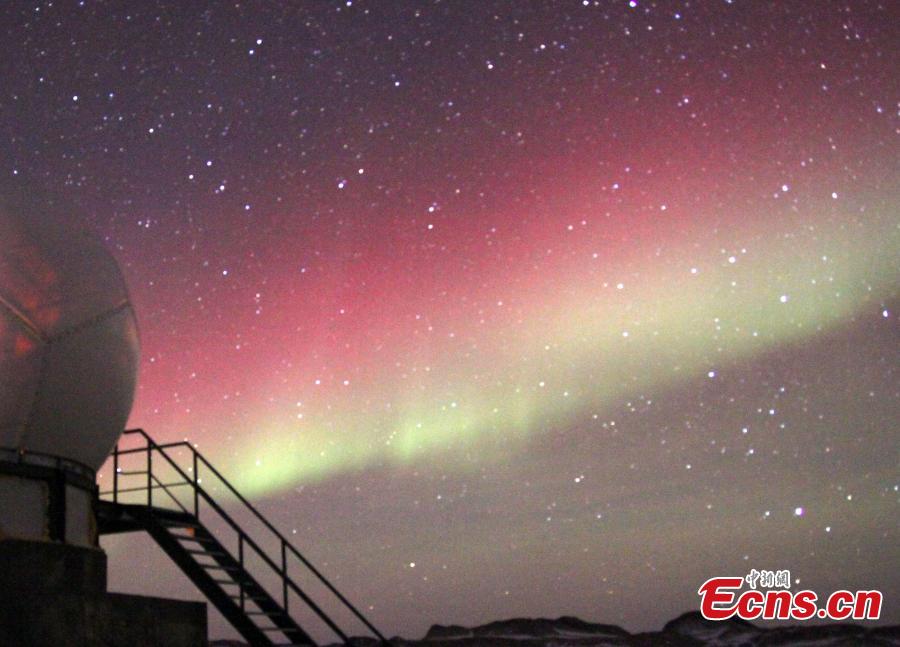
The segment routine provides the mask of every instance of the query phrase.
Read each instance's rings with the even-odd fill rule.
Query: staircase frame
[[[305,592],[289,574],[289,563],[297,563],[311,574],[384,645],[390,644],[371,622],[249,501],[188,441],[157,444],[142,428],[124,431],[124,438],[139,438],[143,446],[122,449],[118,443],[111,454],[113,470],[112,490],[101,491],[97,504],[98,528],[101,534],[145,530],[242,636],[253,645],[276,645],[270,633],[281,633],[295,645],[314,645],[313,640],[290,616],[290,593],[294,593],[345,644],[351,644],[349,637],[327,613]],[[277,557],[271,557],[202,485],[201,469],[213,475],[236,501],[271,533],[279,548]],[[201,502],[214,511],[237,536],[238,553],[236,558],[219,542],[200,520]],[[249,572],[246,558],[253,553],[280,579],[281,601],[275,599]],[[120,464],[123,456],[145,454],[145,470],[122,471]],[[181,480],[165,483],[154,471],[154,457],[176,473]],[[154,505],[154,490],[166,494],[177,506],[177,510]],[[191,465],[187,472],[169,452],[176,450],[188,450]],[[177,487],[190,487],[193,501],[187,506],[171,491]],[[146,503],[122,503],[123,495],[146,493]],[[139,487],[121,487],[124,477],[144,477]],[[253,617],[265,618],[274,624],[260,627]],[[210,557],[213,562],[202,562],[194,556]],[[222,579],[214,578],[210,570],[220,572]],[[236,586],[239,590],[233,594],[225,586]],[[195,549],[186,548],[184,543],[195,544]],[[185,529],[185,533],[177,534],[172,531]]]

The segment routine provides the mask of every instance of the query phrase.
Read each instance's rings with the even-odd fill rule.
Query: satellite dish
[[[115,261],[100,241],[72,225],[72,217],[54,204],[37,201],[19,191],[4,190],[0,196],[0,449],[55,456],[83,464],[95,471],[101,466],[123,430],[133,403],[139,355],[139,342],[135,317],[122,275]]]

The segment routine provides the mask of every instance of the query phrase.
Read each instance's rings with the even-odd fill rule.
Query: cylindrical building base
[[[97,545],[96,523],[93,510],[96,488],[93,470],[76,462],[42,454],[18,452],[12,449],[0,448],[0,539],[10,538],[37,541],[57,541],[79,546],[93,547]]]

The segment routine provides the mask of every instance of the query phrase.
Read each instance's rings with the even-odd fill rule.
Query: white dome
[[[30,200],[21,193],[4,192],[0,197],[0,447],[64,457],[98,470],[121,433],[132,407],[138,363],[139,345],[135,319],[122,275],[115,261],[98,240],[66,225],[66,214],[56,206]]]

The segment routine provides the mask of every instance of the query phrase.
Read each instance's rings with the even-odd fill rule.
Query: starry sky
[[[74,220],[97,231],[123,266],[140,322],[143,356],[132,425],[144,427],[159,441],[190,439],[389,634],[420,636],[431,623],[473,624],[506,617],[574,615],[649,630],[698,604],[697,589],[708,577],[789,568],[796,584],[825,594],[838,588],[882,589],[885,621],[900,622],[900,453],[898,444],[900,264],[900,80],[900,11],[892,2],[593,1],[102,2],[5,2],[0,11],[0,174],[71,205]],[[199,595],[146,537],[105,539],[114,590],[191,598]],[[234,633],[211,611],[212,636]]]

